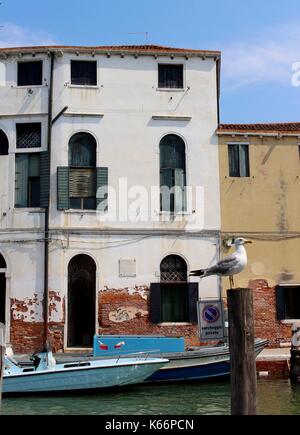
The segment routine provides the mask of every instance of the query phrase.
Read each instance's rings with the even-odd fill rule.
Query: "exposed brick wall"
[[[133,291],[129,289],[123,289],[119,290],[113,289],[107,289],[99,293],[99,334],[106,335],[163,335],[171,337],[185,337],[187,346],[199,346],[199,342],[197,325],[155,325],[151,323],[149,314],[150,312],[150,290],[145,286],[142,287],[138,287]]]
[[[41,323],[25,322],[21,320],[11,320],[11,327],[10,331],[11,335],[10,341],[12,346],[15,353],[23,353],[30,354],[41,351],[43,344],[44,325]]]
[[[270,288],[267,281],[262,280],[251,281],[249,286],[253,291],[254,301],[255,327],[256,337],[266,339],[270,342],[269,347],[279,347],[280,343],[291,341],[291,325],[285,325],[277,320],[276,303],[276,288]]]

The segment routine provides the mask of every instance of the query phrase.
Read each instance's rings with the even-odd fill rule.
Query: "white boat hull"
[[[57,365],[54,370],[34,371],[30,373],[10,374],[3,375],[3,394],[40,393],[77,391],[88,390],[96,390],[105,388],[118,387],[142,382],[152,374],[168,362],[168,360],[158,359],[150,359],[143,361],[138,361],[133,359],[120,360],[91,361],[88,366],[67,368],[71,365],[64,364]]]

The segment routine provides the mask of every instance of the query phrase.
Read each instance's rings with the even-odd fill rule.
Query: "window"
[[[165,64],[161,64],[158,66],[159,78],[159,83],[158,87],[161,88],[179,89],[183,89],[184,87],[183,69],[183,65]]]
[[[0,156],[7,155],[8,155],[9,147],[8,139],[5,133],[1,130],[0,131]]]
[[[167,257],[162,261],[160,269],[161,277],[161,284],[151,284],[151,313],[152,323],[156,324],[163,323],[197,323],[198,284],[190,283],[187,282],[187,266],[185,261],[180,256],[172,255]]]
[[[97,61],[78,61],[72,60],[71,63],[71,85],[90,86],[97,86]]]
[[[0,84],[1,88],[2,86],[6,86],[6,67],[5,63],[0,61]]]
[[[278,320],[293,320],[300,319],[300,286],[278,286],[276,291],[277,305],[277,316]]]
[[[240,177],[238,178],[246,177],[250,177],[249,154],[249,145],[233,144],[228,145],[229,163],[229,173],[230,177]]]
[[[16,125],[17,135],[17,147],[18,149],[29,148],[40,148],[41,146],[41,123],[28,123],[24,124],[18,124]]]
[[[186,211],[186,168],[185,145],[183,140],[179,136],[173,135],[168,135],[163,138],[160,144],[160,175],[161,197],[161,212],[182,212]]]
[[[30,61],[28,62],[18,62],[18,86],[38,86],[42,85],[43,81],[43,61]]]
[[[16,154],[15,183],[15,208],[31,208],[40,207],[40,154]]]
[[[69,143],[69,165],[70,169],[69,176],[70,202],[70,209],[95,210],[96,208],[96,148],[97,146],[95,138],[91,135],[87,133],[78,133],[72,137]]]

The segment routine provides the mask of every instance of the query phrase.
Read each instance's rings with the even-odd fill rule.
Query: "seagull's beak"
[[[253,244],[253,242],[249,240],[247,240],[246,239],[245,244]]]

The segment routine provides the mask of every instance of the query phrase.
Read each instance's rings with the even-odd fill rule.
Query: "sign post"
[[[223,300],[214,300],[202,300],[199,302],[198,311],[200,334],[201,341],[219,341],[225,339],[225,332],[224,311]]]
[[[2,387],[3,375],[4,366],[5,346],[5,325],[1,323],[0,324],[0,406],[1,408],[2,394]]]

